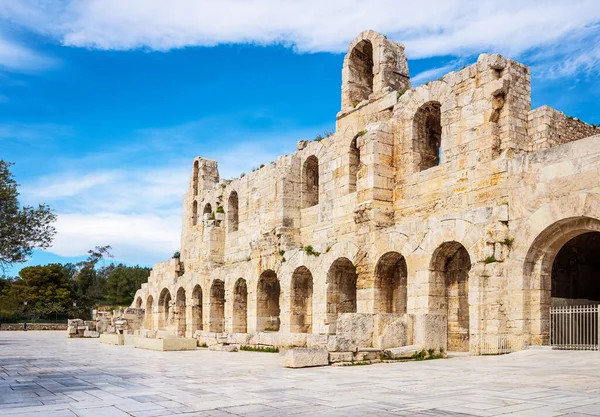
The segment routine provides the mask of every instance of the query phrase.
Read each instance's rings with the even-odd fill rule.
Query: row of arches
[[[225,282],[219,279],[213,280],[209,293],[210,299],[207,305],[209,312],[208,328],[202,325],[202,291],[199,285],[194,286],[192,300],[191,327],[186,321],[191,316],[186,311],[186,295],[184,287],[177,290],[175,302],[171,303],[171,295],[167,287],[161,291],[155,311],[153,307],[153,297],[149,295],[146,304],[146,327],[153,328],[153,310],[158,314],[158,329],[164,329],[170,322],[182,335],[188,330],[206,330],[216,332],[230,331],[243,333],[248,332],[248,287],[245,279],[240,278],[235,281],[232,298],[226,300]],[[439,309],[448,315],[448,328],[449,346],[456,350],[468,350],[469,330],[468,276],[471,265],[468,253],[462,245],[455,241],[441,246],[434,255],[435,259],[432,263],[432,272],[435,286],[432,292],[438,296]],[[397,252],[388,252],[379,259],[375,268],[375,313],[407,313],[407,267],[405,258]],[[336,323],[340,314],[357,312],[357,268],[350,259],[342,257],[335,260],[327,270],[324,319],[330,333],[336,333]],[[292,272],[289,296],[289,328],[291,333],[313,333],[313,310],[315,299],[313,273],[305,266],[300,266]],[[256,287],[256,313],[256,332],[276,332],[280,330],[282,294],[280,281],[274,270],[265,270],[259,277]],[[226,326],[225,305],[229,302],[233,302],[231,326]],[[138,304],[143,303],[139,297]]]

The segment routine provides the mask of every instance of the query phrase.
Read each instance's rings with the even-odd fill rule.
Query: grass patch
[[[246,345],[241,345],[243,346],[240,346],[239,350],[244,351],[260,352],[271,353],[277,353],[279,352],[279,348],[275,347],[268,347],[258,346],[258,347]]]
[[[412,355],[412,359],[416,361],[431,360],[436,359],[440,359],[444,358],[444,349],[442,348],[439,349],[439,352],[434,349],[429,348],[431,349],[426,350],[422,350]]]
[[[308,255],[319,256],[321,252],[315,251],[311,244],[306,246],[301,247],[301,250],[305,251]]]
[[[515,239],[514,237],[509,237],[511,238],[507,238],[502,241],[503,244],[510,248],[511,247],[513,246]]]
[[[484,262],[485,264],[489,264],[498,262],[496,258],[494,256],[490,256],[486,258],[485,257]]]
[[[359,366],[370,365],[371,363],[372,362],[364,361],[356,361],[354,362],[349,363],[345,363],[341,366]]]

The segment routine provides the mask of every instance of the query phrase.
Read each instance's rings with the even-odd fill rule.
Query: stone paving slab
[[[10,417],[24,416],[35,417],[92,416],[96,417],[213,416],[412,416],[420,417],[445,416],[451,417],[494,416],[553,417],[600,416],[600,352],[531,350],[503,356],[471,357],[465,356],[444,360],[342,367],[286,369],[280,356],[276,354],[249,352],[228,353],[205,350],[170,352],[146,351],[127,346],[102,345],[95,339],[65,339],[63,332],[1,332],[0,337],[0,415]]]

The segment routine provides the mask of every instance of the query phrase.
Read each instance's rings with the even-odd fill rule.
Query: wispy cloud
[[[48,141],[59,140],[59,139],[72,136],[73,132],[71,128],[66,126],[49,123],[35,123],[31,124],[19,123],[0,123],[0,144],[4,141],[15,141],[24,142],[32,144],[44,144]]]
[[[44,202],[54,208],[58,215],[57,236],[49,251],[62,256],[80,256],[92,246],[107,244],[113,245],[115,257],[129,263],[153,263],[167,258],[178,248],[181,229],[181,199],[189,183],[193,158],[197,155],[215,159],[219,162],[219,170],[222,178],[232,178],[261,164],[273,161],[278,155],[292,151],[296,140],[308,138],[323,130],[322,126],[297,129],[283,121],[273,119],[268,128],[251,129],[247,121],[260,115],[215,116],[170,127],[141,129],[132,133],[125,146],[117,151],[110,149],[70,157],[57,158],[53,161],[54,173],[24,181],[21,189],[23,202],[29,204]],[[37,134],[28,134],[27,138],[37,138]],[[268,116],[261,115],[263,122]]]
[[[417,75],[411,77],[411,82],[413,86],[429,81],[436,79],[448,73],[457,69],[461,66],[463,61],[455,60],[448,64],[440,67],[430,69],[417,74]]]
[[[593,68],[597,60],[585,57],[600,40],[600,33],[596,25],[600,19],[600,9],[597,0],[579,0],[575,2],[563,0],[506,0],[473,2],[469,0],[433,0],[426,5],[419,1],[399,2],[392,0],[335,0],[331,1],[307,0],[301,4],[276,0],[223,0],[218,2],[190,0],[167,2],[160,0],[54,0],[23,0],[3,6],[0,16],[9,21],[37,32],[53,36],[65,45],[90,48],[123,50],[141,48],[161,51],[190,46],[209,46],[232,43],[277,44],[293,46],[300,52],[344,52],[349,41],[361,30],[371,28],[386,34],[393,40],[405,43],[410,57],[419,58],[447,55],[460,56],[492,51],[519,57],[539,48],[555,51],[547,57],[554,61],[562,55],[556,46],[575,41],[581,50],[563,72]],[[581,40],[584,32],[590,34],[592,42]]]
[[[17,41],[3,37],[0,32],[0,69],[9,71],[30,72],[45,69],[56,66],[59,62],[56,59],[29,48]]]

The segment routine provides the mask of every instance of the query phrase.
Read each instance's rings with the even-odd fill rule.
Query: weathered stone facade
[[[367,332],[366,346],[375,347],[388,336],[395,341],[386,344],[430,346],[477,353],[482,343],[542,344],[548,341],[552,264],[561,247],[571,239],[588,232],[600,232],[600,130],[547,107],[531,110],[529,67],[497,55],[482,54],[474,64],[412,89],[403,47],[372,31],[365,31],[350,46],[342,73],[342,110],[337,114],[336,133],[320,141],[299,141],[297,151],[238,179],[220,180],[216,161],[200,158],[194,159],[189,188],[183,199],[181,257],[155,265],[148,282],[137,292],[133,307],[146,309],[145,329],[168,329],[181,335],[222,338],[240,343],[315,346],[341,342],[325,335],[338,334],[338,316],[344,313],[370,314],[370,330],[356,329],[358,339]],[[437,328],[444,338],[432,337]],[[443,340],[448,346],[433,346]]]

